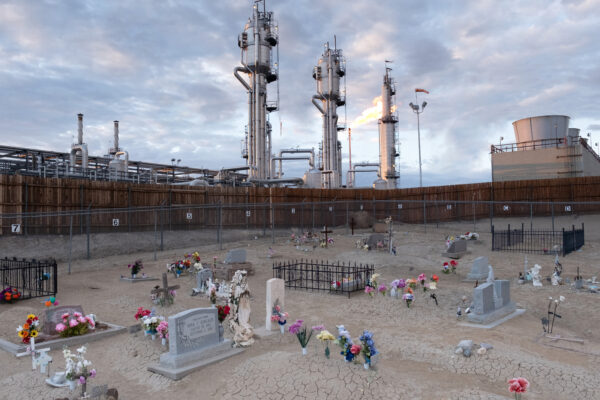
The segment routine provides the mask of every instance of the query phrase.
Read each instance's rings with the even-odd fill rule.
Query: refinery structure
[[[233,75],[247,93],[247,123],[241,140],[243,165],[215,170],[183,166],[174,158],[164,164],[135,161],[129,158],[129,153],[119,142],[119,121],[114,121],[114,144],[103,156],[92,156],[84,137],[83,114],[77,114],[77,140],[66,153],[40,149],[0,146],[0,173],[53,177],[177,185],[208,186],[280,186],[331,189],[356,187],[356,174],[366,172],[378,174],[372,185],[374,189],[395,189],[400,187],[398,121],[395,97],[397,87],[387,60],[381,90],[378,125],[379,161],[352,163],[351,130],[339,109],[346,106],[346,61],[334,35],[333,46],[327,41],[311,73],[316,85],[315,92],[307,89],[306,97],[320,113],[322,124],[320,140],[315,140],[315,146],[306,148],[292,147],[277,149],[273,148],[271,114],[279,111],[279,28],[273,12],[267,11],[265,0],[254,0],[252,13],[238,37],[241,64],[233,66]],[[579,136],[579,129],[569,128],[569,117],[553,115],[527,118],[513,122],[517,142],[491,146],[492,181],[498,181],[600,175],[600,158],[587,141]],[[283,162],[305,160],[309,166],[303,176],[293,177],[285,175]],[[342,171],[342,156],[345,151],[349,160],[345,183]],[[339,132],[348,132],[347,150],[343,148]]]

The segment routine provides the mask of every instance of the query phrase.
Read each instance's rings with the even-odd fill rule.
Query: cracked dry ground
[[[461,259],[457,276],[439,274],[441,243],[445,234],[470,230],[462,226],[424,233],[403,224],[395,234],[400,255],[396,257],[377,252],[365,253],[353,249],[355,238],[340,230],[334,235],[335,247],[328,249],[316,249],[314,253],[298,252],[283,238],[274,245],[262,240],[232,244],[229,248],[245,246],[257,273],[248,279],[253,297],[252,323],[259,327],[265,319],[265,281],[271,277],[271,262],[287,259],[306,258],[374,263],[383,283],[398,278],[416,277],[421,272],[440,275],[438,295],[441,304],[437,307],[426,293],[415,293],[416,300],[409,310],[401,300],[356,294],[349,298],[320,293],[287,290],[285,304],[291,320],[302,318],[310,325],[324,324],[335,335],[335,325],[343,323],[355,339],[367,328],[372,331],[381,355],[375,368],[365,371],[361,364],[345,363],[332,343],[331,359],[324,358],[322,345],[313,340],[309,343],[307,356],[302,356],[295,336],[277,334],[259,340],[243,353],[198,371],[179,381],[173,381],[147,371],[148,365],[157,362],[164,349],[158,340],[152,341],[139,333],[126,333],[88,345],[88,357],[99,371],[94,383],[118,388],[122,399],[208,399],[212,398],[241,399],[511,399],[506,380],[522,375],[532,382],[525,399],[600,399],[600,316],[595,310],[600,295],[574,292],[569,286],[535,288],[512,284],[511,296],[527,313],[490,330],[463,327],[454,315],[463,295],[471,296],[473,284],[461,282],[473,259],[480,255],[489,256],[497,278],[514,278],[522,268],[522,254],[489,253],[489,237],[482,234],[482,244],[470,246],[471,253]],[[95,312],[101,320],[127,326],[134,325],[133,315],[138,306],[151,307],[148,294],[155,282],[131,284],[117,281],[133,258],[152,260],[152,253],[76,262],[73,275],[61,273],[59,298],[63,304],[81,304],[86,312]],[[39,398],[48,399],[69,396],[68,390],[46,387],[41,374],[30,372],[30,361],[0,352],[0,383],[5,399]],[[563,318],[556,323],[555,334],[584,338],[584,345],[539,340],[541,329],[540,319],[546,311],[548,296],[564,295],[568,300],[558,309]],[[14,330],[28,312],[42,312],[41,299],[31,299],[15,305],[0,305],[0,337],[16,342]],[[569,276],[578,265],[586,276],[597,275],[598,267],[592,267],[600,252],[600,247],[592,231],[585,249],[560,260]],[[189,308],[209,306],[207,298],[189,297],[194,280],[181,278],[175,283],[181,285],[174,306],[158,310],[166,316]],[[158,277],[167,262],[190,250],[200,250],[204,259],[223,258],[225,253],[209,246],[163,253],[157,262],[145,261],[145,272]],[[486,354],[466,358],[454,354],[454,346],[462,339],[491,343],[495,348]],[[543,276],[549,274],[552,258],[547,256],[529,256],[529,264],[541,263]],[[52,372],[64,368],[61,352],[55,350],[50,353],[54,360]],[[266,257],[269,245],[276,251],[276,259]]]

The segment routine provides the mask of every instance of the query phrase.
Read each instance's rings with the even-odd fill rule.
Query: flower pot
[[[69,380],[67,381],[69,385],[69,390],[71,391],[75,390],[76,386],[76,381],[74,380]]]
[[[365,370],[368,370],[370,368],[370,364],[368,363],[364,363],[363,366]]]
[[[162,338],[161,341],[162,346],[166,346],[166,338]]]
[[[281,334],[284,334],[285,329],[284,325],[280,325],[280,330]]]
[[[219,341],[222,342],[224,341],[224,329],[222,324],[219,324]]]
[[[304,346],[302,349],[302,355],[307,355],[307,350]]]

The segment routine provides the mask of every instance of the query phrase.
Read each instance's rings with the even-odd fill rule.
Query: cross
[[[328,234],[331,233],[332,233],[332,231],[327,229],[327,228],[326,224],[323,231],[320,232],[325,234],[325,247],[328,247]]]
[[[351,225],[352,235],[354,235],[354,231],[355,223],[354,218],[351,218],[350,227]]]
[[[48,363],[53,359],[46,354],[51,348],[35,349],[35,338],[32,337],[30,340],[30,344],[27,348],[25,352],[16,354],[17,357],[21,357],[31,355],[32,359],[32,370],[35,370],[38,365],[40,365],[40,372],[44,373]]]
[[[157,296],[162,298],[162,300],[161,305],[165,303],[168,297],[170,291],[173,290],[179,289],[180,285],[168,286],[167,277],[167,273],[163,273],[162,276],[162,288],[157,287],[151,291],[151,294],[156,294]]]

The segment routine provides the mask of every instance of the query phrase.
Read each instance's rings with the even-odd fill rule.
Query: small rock
[[[463,356],[466,357],[470,357],[471,355],[471,348],[465,348],[463,351]]]
[[[461,340],[457,346],[458,347],[462,348],[463,350],[467,348],[471,349],[473,345],[473,341],[471,340]]]
[[[461,354],[463,353],[463,349],[461,347],[457,347],[455,351],[455,354]]]
[[[486,348],[484,349],[489,350],[493,349],[493,346],[490,344],[485,343],[481,343],[480,346],[482,348]]]
[[[483,355],[486,354],[487,351],[486,348],[482,347],[478,349],[477,352],[479,355]]]

